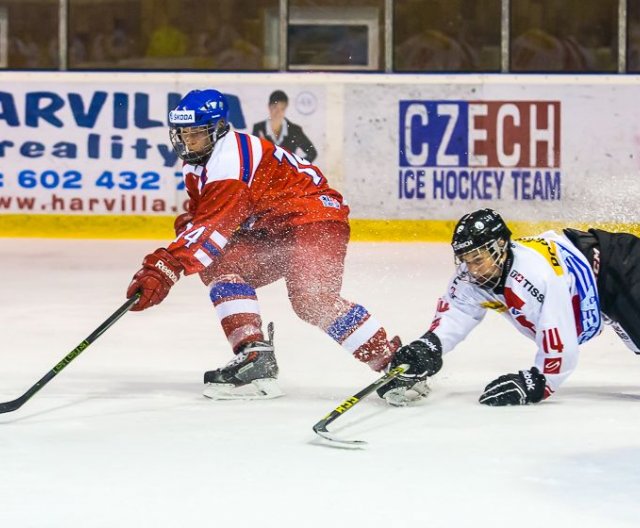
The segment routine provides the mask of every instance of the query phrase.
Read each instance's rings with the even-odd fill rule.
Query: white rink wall
[[[251,132],[253,123],[266,119],[268,95],[277,88],[289,94],[288,119],[302,126],[320,154],[315,162],[348,199],[355,219],[398,220],[453,220],[473,208],[486,206],[498,209],[510,220],[638,224],[636,197],[640,189],[640,109],[636,103],[640,80],[636,76],[496,75],[268,74],[10,72],[0,74],[0,161],[0,217],[6,214],[51,215],[172,215],[181,208],[184,195],[180,187],[179,164],[168,140],[167,111],[189,89],[215,87],[229,96],[232,108],[231,121],[237,130]]]

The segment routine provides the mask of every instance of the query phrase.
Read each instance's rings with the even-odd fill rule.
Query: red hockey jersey
[[[229,239],[238,228],[263,230],[275,233],[295,226],[313,222],[330,221],[348,222],[349,209],[341,195],[330,187],[320,169],[286,150],[256,136],[235,132],[230,132],[217,142],[206,166],[183,165],[183,174],[194,217],[192,222],[182,234],[169,245],[168,249],[184,266],[186,275],[199,272],[214,262],[215,258],[221,255]]]

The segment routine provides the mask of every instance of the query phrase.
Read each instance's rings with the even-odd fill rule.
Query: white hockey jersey
[[[535,341],[537,348],[534,364],[547,378],[545,398],[551,395],[576,367],[579,352],[578,345],[601,333],[603,324],[594,274],[585,257],[567,238],[549,230],[536,237],[518,239],[511,242],[513,261],[501,294],[485,290],[456,276],[450,282],[447,293],[439,299],[436,313],[430,329],[441,339],[444,354],[456,347],[485,316],[487,310],[494,310],[504,315],[523,334]]]

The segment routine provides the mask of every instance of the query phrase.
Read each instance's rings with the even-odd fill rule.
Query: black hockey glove
[[[429,331],[425,335],[407,345],[403,346],[396,352],[389,365],[390,370],[402,364],[408,364],[410,368],[404,373],[377,390],[379,396],[382,397],[390,390],[401,387],[405,387],[409,388],[418,382],[426,380],[428,376],[434,375],[442,368],[442,346],[440,340],[437,335]]]
[[[535,366],[528,370],[522,370],[515,374],[514,373],[501,376],[487,385],[479,399],[480,403],[492,406],[521,405],[540,402],[544,395],[546,383],[546,378]]]

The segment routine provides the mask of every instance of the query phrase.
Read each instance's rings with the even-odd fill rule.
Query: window
[[[552,71],[575,72],[617,72],[618,0],[511,0],[511,33],[510,52],[511,72],[543,72]]]
[[[265,12],[278,10],[279,0],[217,0],[213,2],[192,0],[70,0],[69,67],[73,69],[143,69],[166,70],[262,70],[278,67],[267,59],[265,49]]]
[[[288,66],[290,70],[381,70],[384,56],[384,0],[290,0],[288,27]]]
[[[501,33],[500,29],[501,13],[501,0],[395,0],[394,5],[394,70],[402,72],[416,71],[421,72],[446,71],[450,72],[473,71],[500,71]]]
[[[640,72],[640,0],[628,0],[627,11],[627,71],[636,73]]]
[[[289,69],[354,69],[377,70],[380,62],[378,40],[378,14],[376,8],[344,8],[338,16],[332,16],[323,11],[299,9],[292,10],[289,18],[288,35],[288,59]]]
[[[16,69],[57,69],[59,65],[58,28],[58,18],[59,0],[0,0],[0,55],[1,67]]]

